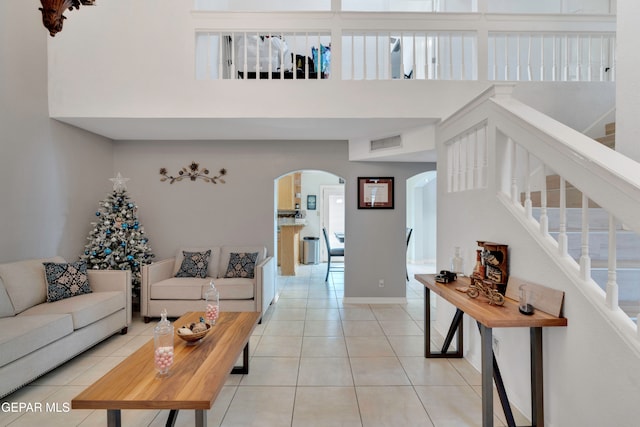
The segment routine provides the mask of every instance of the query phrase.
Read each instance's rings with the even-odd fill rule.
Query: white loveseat
[[[274,258],[267,255],[266,246],[231,246],[227,245],[192,248],[180,248],[174,257],[149,264],[142,267],[141,299],[140,309],[146,323],[153,317],[158,317],[165,308],[169,317],[178,317],[189,311],[204,311],[204,294],[209,287],[212,279],[220,295],[220,311],[249,311],[260,312],[262,316],[274,299],[276,291],[275,286],[276,269]],[[208,261],[206,277],[175,277],[182,265],[184,252],[205,252],[211,250],[210,257]],[[232,278],[225,277],[232,253],[257,253],[253,278],[236,277]]]
[[[64,259],[59,257],[44,259],[36,259],[0,264],[0,396],[5,396],[117,332],[126,333],[131,320],[131,273],[127,271],[108,271],[88,270],[87,274],[91,293],[78,295],[52,302],[47,302],[47,284],[43,262],[65,263]]]

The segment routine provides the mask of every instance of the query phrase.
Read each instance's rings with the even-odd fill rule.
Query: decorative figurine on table
[[[478,242],[479,249],[477,249],[476,263],[471,278],[471,283],[467,291],[467,295],[472,298],[482,295],[488,299],[489,304],[504,305],[504,295],[508,278],[508,245],[479,241]]]

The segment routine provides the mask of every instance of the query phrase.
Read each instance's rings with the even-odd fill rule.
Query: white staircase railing
[[[458,145],[456,152],[451,149],[461,137],[476,129],[479,123],[487,123],[493,140],[489,142],[490,164],[495,166],[495,182],[497,198],[528,231],[571,280],[620,331],[636,350],[640,352],[640,334],[636,322],[640,308],[640,215],[640,168],[638,163],[579,133],[510,97],[510,86],[497,86],[470,103],[476,107],[463,110],[444,122],[449,128],[443,134],[446,138],[447,170],[457,163],[448,157],[464,158],[472,152],[462,153],[470,145]],[[446,191],[455,192],[458,186],[449,185]]]

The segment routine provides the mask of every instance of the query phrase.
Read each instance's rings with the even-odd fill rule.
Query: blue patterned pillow
[[[208,271],[208,264],[211,253],[211,249],[204,252],[191,252],[183,251],[183,255],[184,257],[180,268],[175,277],[180,277],[203,278],[207,277]]]
[[[88,280],[86,261],[78,261],[71,263],[59,263],[47,262],[43,263],[45,269],[45,273],[47,284],[47,302],[52,302],[82,294],[92,293]]]
[[[254,278],[254,272],[256,260],[257,260],[258,252],[252,253],[230,253],[230,258],[227,270],[224,278]]]

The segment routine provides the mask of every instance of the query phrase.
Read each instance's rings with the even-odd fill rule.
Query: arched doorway
[[[423,273],[427,271],[435,271],[437,236],[437,171],[428,171],[411,177],[407,181],[407,210],[406,227],[412,229],[412,236],[407,249],[407,257],[408,271],[413,266]]]
[[[328,228],[332,245],[343,245],[335,235],[344,235],[345,218],[344,195],[344,180],[336,175],[325,171],[315,170],[299,170],[284,175],[275,180],[275,225],[277,246],[278,274],[286,276],[295,275],[296,267],[305,262],[303,250],[303,242],[305,237],[317,238],[318,259],[320,263],[326,262],[326,246],[322,236],[322,227]],[[290,269],[292,263],[294,267]]]

